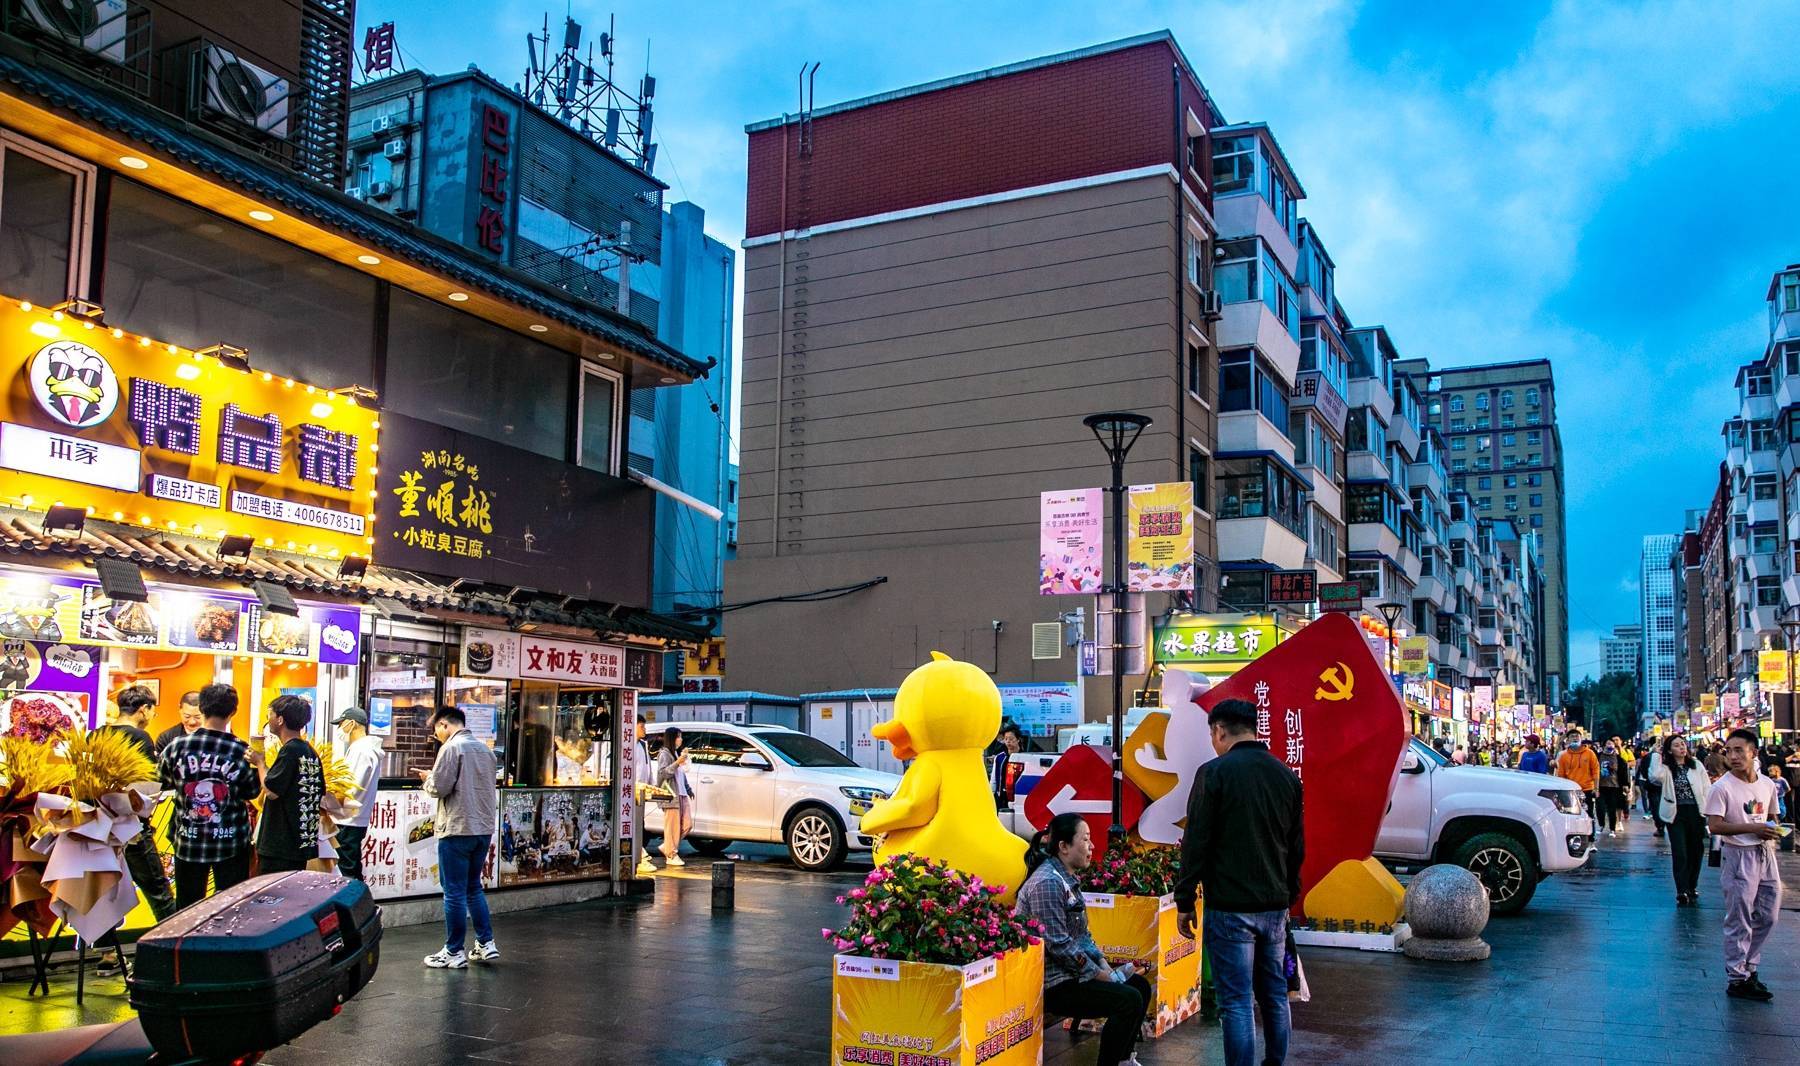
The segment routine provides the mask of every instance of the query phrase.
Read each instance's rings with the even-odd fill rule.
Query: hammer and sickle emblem
[[[1315,690],[1315,699],[1325,701],[1337,702],[1349,699],[1353,696],[1354,676],[1351,670],[1343,662],[1338,662],[1335,667],[1327,669],[1320,674],[1319,679],[1324,686]]]

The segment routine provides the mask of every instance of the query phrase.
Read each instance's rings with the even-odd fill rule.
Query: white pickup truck
[[[1595,828],[1574,782],[1552,776],[1478,766],[1457,765],[1414,738],[1403,752],[1398,780],[1376,843],[1375,857],[1400,873],[1437,863],[1451,863],[1471,869],[1489,889],[1492,912],[1499,914],[1517,913],[1527,905],[1543,877],[1583,867],[1594,852]],[[1002,802],[1002,817],[1014,833],[1029,838],[1034,830],[1025,819],[1023,799],[1060,755],[1056,753],[1020,753],[1010,757],[1019,767]]]

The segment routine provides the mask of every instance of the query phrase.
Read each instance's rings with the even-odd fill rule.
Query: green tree
[[[1638,732],[1637,687],[1633,675],[1621,672],[1607,674],[1598,679],[1587,677],[1573,687],[1570,703],[1580,708],[1582,725],[1595,737],[1607,738],[1615,735],[1628,738]]]

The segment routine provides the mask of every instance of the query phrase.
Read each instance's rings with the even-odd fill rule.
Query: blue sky
[[[1302,206],[1338,263],[1339,296],[1357,322],[1387,324],[1401,352],[1442,366],[1547,356],[1554,362],[1566,464],[1573,675],[1596,670],[1598,634],[1636,618],[1638,551],[1644,534],[1679,531],[1685,509],[1706,507],[1723,449],[1719,424],[1735,410],[1734,368],[1759,354],[1768,334],[1763,296],[1771,273],[1800,258],[1800,61],[1800,3],[1670,3],[1651,6],[1527,1],[1484,6],[1253,0],[1231,3],[720,3],[618,3],[621,73],[635,80],[647,55],[658,81],[659,177],[706,209],[712,234],[732,245],[742,238],[746,123],[795,109],[795,72],[817,59],[819,104],[833,102],[1162,28],[1172,30],[1228,119],[1269,121],[1310,194]],[[362,0],[358,27],[393,19],[407,61],[440,74],[473,63],[510,84],[525,66],[525,34],[541,26],[546,7],[506,0]],[[594,34],[604,27],[607,5],[554,6],[555,20],[570,12]]]

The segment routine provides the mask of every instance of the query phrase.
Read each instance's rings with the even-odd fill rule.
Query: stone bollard
[[[1475,961],[1489,958],[1491,948],[1480,936],[1490,917],[1490,904],[1486,888],[1474,874],[1459,866],[1441,864],[1429,867],[1413,877],[1405,892],[1405,917],[1412,933],[1403,950],[1409,957],[1445,961]]]
[[[735,863],[728,861],[714,862],[711,867],[712,885],[711,903],[713,912],[734,910],[735,894]]]

